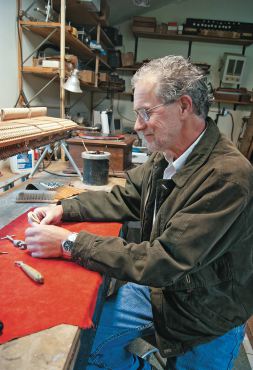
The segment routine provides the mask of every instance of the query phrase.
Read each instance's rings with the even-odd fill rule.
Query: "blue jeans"
[[[127,351],[126,346],[134,339],[148,335],[152,335],[154,330],[151,303],[150,300],[149,288],[132,283],[127,283],[121,287],[116,295],[109,298],[106,302],[104,306],[88,363],[88,370],[108,369],[119,370],[131,369],[132,370],[150,370],[151,366],[147,362],[135,355]],[[168,359],[167,368],[170,370],[224,370],[232,369],[234,361],[238,354],[240,346],[244,337],[244,325],[234,329],[210,342],[206,344],[200,345],[180,356]]]

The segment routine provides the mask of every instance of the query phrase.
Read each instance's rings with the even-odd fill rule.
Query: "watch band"
[[[74,244],[75,241],[78,234],[79,233],[73,233],[69,235],[67,239],[63,241],[61,245],[62,249],[63,258],[68,260],[72,259],[72,257],[71,255]]]

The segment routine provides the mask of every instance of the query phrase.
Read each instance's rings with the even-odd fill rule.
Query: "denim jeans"
[[[105,303],[98,327],[90,356],[88,362],[88,370],[108,369],[119,370],[131,369],[132,370],[151,370],[151,365],[137,356],[127,351],[126,346],[133,340],[139,337],[153,334],[154,330],[150,297],[149,288],[132,283],[127,283],[121,287],[116,295],[109,298]],[[168,359],[167,366],[168,370],[224,370],[232,369],[234,361],[238,354],[244,335],[244,325],[234,329],[210,342],[206,344],[200,345],[180,356]]]

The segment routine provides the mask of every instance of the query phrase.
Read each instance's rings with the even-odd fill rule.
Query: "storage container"
[[[34,167],[34,150],[30,150],[30,151],[16,155],[12,157],[10,157],[10,168],[12,172],[17,174],[24,173],[29,173],[33,171]]]

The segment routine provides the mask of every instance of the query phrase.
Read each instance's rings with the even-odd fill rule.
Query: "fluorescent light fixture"
[[[137,6],[144,7],[150,7],[150,1],[152,0],[133,0],[133,4]]]

